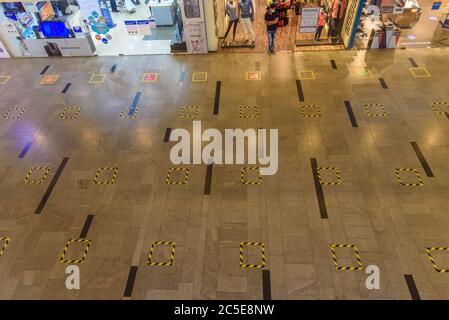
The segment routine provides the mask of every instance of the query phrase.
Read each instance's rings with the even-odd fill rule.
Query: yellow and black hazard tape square
[[[60,257],[60,263],[73,264],[79,264],[84,262],[87,256],[89,248],[91,244],[91,239],[80,238],[78,239],[72,239],[68,240]],[[65,256],[69,248],[70,244],[72,244],[73,243],[85,243],[86,245],[81,259],[65,259]]]
[[[400,184],[404,186],[423,186],[424,184],[424,182],[418,170],[413,168],[397,168],[399,169],[395,169],[395,174]],[[418,180],[418,182],[408,183],[410,182],[405,182],[402,178],[400,174],[402,172],[413,172],[416,176]]]
[[[175,242],[170,242],[156,241],[154,242],[153,242],[151,246],[147,263],[147,265],[154,266],[169,266],[173,265],[175,256]],[[159,246],[160,245],[169,245],[171,246],[171,250],[170,261],[168,262],[156,262],[152,261],[155,246]]]
[[[60,116],[60,118],[64,120],[77,119],[81,111],[81,108],[79,107],[66,107],[62,112]]]
[[[178,118],[182,119],[183,118],[197,118],[199,107],[197,106],[182,106]]]
[[[359,253],[358,249],[356,245],[336,244],[331,244],[332,257],[334,266],[336,270],[348,270],[352,271],[361,270],[363,269],[363,265]],[[336,253],[335,248],[352,248],[354,251],[356,257],[357,265],[358,266],[340,266],[338,262]]]
[[[129,115],[130,111],[130,107],[123,107],[120,113],[120,118],[127,119],[133,119],[137,117],[139,110],[139,109],[140,108],[136,107],[132,115]]]
[[[0,243],[1,247],[0,248],[0,258],[3,255],[10,241],[10,238],[6,237],[0,237]],[[1,244],[3,241],[3,245],[2,246]]]
[[[382,104],[365,104],[364,107],[364,112],[370,117],[386,117],[388,114]],[[379,112],[373,112],[373,109],[378,109],[381,111]]]
[[[187,168],[177,168],[171,167],[173,168],[169,168],[168,174],[166,180],[166,184],[171,185],[182,185],[187,184],[189,177],[189,169]],[[185,172],[183,180],[177,181],[173,181],[172,178],[172,172],[183,171]]]
[[[322,114],[321,113],[320,107],[317,105],[302,105],[300,106],[301,112],[304,118],[316,118],[321,117]],[[314,112],[309,112],[310,108],[312,110],[314,110]]]
[[[438,267],[431,253],[433,251],[449,251],[449,247],[427,247],[426,250],[427,255],[435,271],[442,273],[444,273],[449,272],[449,269],[441,268]]]
[[[433,102],[430,104],[435,113],[436,113],[440,115],[449,115],[449,102]],[[447,111],[443,111],[439,108],[442,106],[447,108]]]
[[[241,118],[258,118],[260,113],[259,114],[259,110],[257,106],[241,106],[239,111],[240,117]],[[248,110],[252,110],[252,113],[249,113]]]
[[[94,184],[103,185],[107,185],[114,184],[115,181],[118,173],[118,168],[116,167],[102,167],[104,168],[99,168],[96,173],[94,180]],[[104,171],[110,171],[112,172],[112,176],[110,180],[109,181],[99,180],[99,178],[100,174]]]
[[[342,182],[341,176],[338,168],[336,167],[318,167],[317,170],[317,174],[319,181],[321,185],[340,185]],[[322,169],[323,170],[332,170],[335,172],[336,178],[338,180],[330,182],[326,181],[323,181],[321,174]]]
[[[262,242],[240,242],[240,267],[243,268],[264,268],[266,265],[265,252],[264,243]],[[244,259],[243,246],[260,246],[261,250],[261,263],[259,264],[248,264],[244,263]]]
[[[19,119],[21,118],[23,114],[26,110],[27,109],[23,107],[19,107],[15,106],[17,107],[11,107],[7,110],[3,116],[3,118],[8,120]],[[10,115],[14,112],[12,111],[15,111],[13,115]]]
[[[241,183],[245,185],[260,185],[263,183],[263,179],[261,175],[260,174],[259,167],[253,166],[250,166],[246,167],[242,167],[240,173]],[[257,171],[258,177],[256,181],[248,181],[246,173],[251,170],[256,171]]]
[[[28,184],[38,184],[43,183],[47,176],[50,171],[50,167],[46,166],[40,166],[42,167],[35,166],[37,167],[32,167],[27,174],[24,180],[25,183]],[[42,177],[39,179],[31,179],[31,177],[35,171],[42,171],[44,172]]]

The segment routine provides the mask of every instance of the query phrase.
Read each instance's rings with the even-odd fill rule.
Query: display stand
[[[204,16],[203,1],[197,0],[192,0],[190,1],[183,1],[181,7],[182,16],[184,24],[184,35],[186,43],[187,52],[191,54],[203,54],[208,53],[205,22]]]
[[[221,43],[221,48],[255,48],[255,43],[250,43],[250,42],[246,44],[242,41],[237,41],[233,43],[228,41],[225,41]]]

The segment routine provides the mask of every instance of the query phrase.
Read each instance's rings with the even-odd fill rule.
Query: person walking
[[[324,10],[325,9],[323,5],[320,9],[320,12],[318,17],[317,30],[315,34],[315,38],[314,38],[316,42],[320,41],[322,31],[324,27],[326,18],[327,18],[327,15]]]
[[[279,19],[278,15],[276,11],[276,5],[275,3],[271,3],[265,15],[265,23],[267,27],[268,39],[268,54],[274,54],[275,52],[275,40],[276,36],[277,26]]]
[[[239,5],[243,30],[245,38],[244,45],[248,45],[249,41],[248,36],[248,29],[251,34],[251,46],[255,46],[255,34],[254,32],[252,23],[254,19],[254,9],[252,0],[240,0]]]

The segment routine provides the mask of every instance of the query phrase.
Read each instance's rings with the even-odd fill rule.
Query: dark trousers
[[[224,39],[226,39],[230,31],[232,26],[233,26],[233,41],[235,41],[236,32],[239,21],[238,19],[237,19],[233,21],[229,21],[228,27],[226,32],[224,36]]]
[[[330,25],[330,30],[329,35],[330,33],[329,37],[336,37],[337,27],[338,21],[339,20],[335,18],[331,18]]]
[[[315,40],[319,40],[321,36],[322,31],[324,27],[325,26],[319,26],[318,25],[317,30],[315,34]]]

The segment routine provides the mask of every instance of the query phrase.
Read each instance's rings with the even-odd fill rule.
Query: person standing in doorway
[[[229,22],[227,30],[224,36],[223,43],[224,43],[231,29],[232,26],[233,28],[233,39],[232,43],[235,44],[235,38],[236,34],[237,26],[239,22],[239,17],[237,5],[236,0],[228,0],[226,4],[226,13],[229,17]]]
[[[331,8],[331,18],[330,23],[329,38],[329,42],[332,42],[332,38],[335,38],[336,36],[336,32],[338,21],[338,16],[340,5],[340,0],[333,0]]]
[[[243,30],[245,38],[244,45],[248,45],[249,42],[248,37],[248,29],[251,34],[251,46],[255,46],[255,35],[252,24],[254,19],[254,9],[252,0],[240,0],[239,5]]]
[[[278,15],[276,11],[276,5],[275,3],[271,3],[265,15],[265,23],[267,27],[268,39],[268,54],[274,54],[275,52],[275,40],[277,28],[278,23],[279,19]]]
[[[325,9],[324,6],[322,6],[318,17],[317,30],[315,36],[315,41],[320,41],[322,31],[324,27],[326,18],[327,18],[327,15],[324,10]]]

